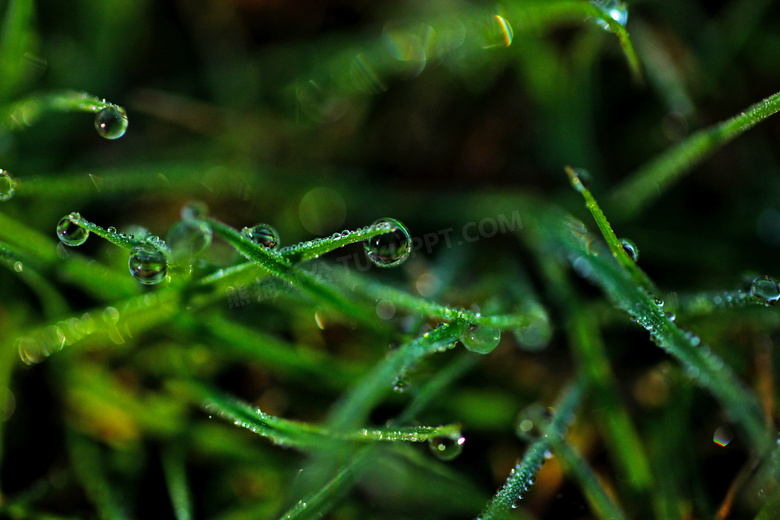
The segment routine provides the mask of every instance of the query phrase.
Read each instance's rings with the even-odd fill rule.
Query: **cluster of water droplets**
[[[94,123],[98,134],[107,139],[113,140],[122,137],[127,130],[128,124],[127,114],[123,108],[115,105],[111,105],[102,109],[96,113]]]

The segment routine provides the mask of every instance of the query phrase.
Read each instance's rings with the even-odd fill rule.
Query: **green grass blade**
[[[530,487],[553,445],[553,439],[563,437],[583,397],[583,385],[579,382],[575,382],[564,390],[555,407],[556,413],[544,431],[544,435],[528,447],[521,461],[514,467],[510,476],[502,488],[489,503],[477,520],[497,520],[505,518],[513,508],[517,507],[519,502]]]
[[[335,443],[397,442],[423,442],[435,437],[460,437],[460,428],[456,425],[449,425],[433,427],[426,426],[347,430],[333,430],[327,427],[296,421],[288,420],[270,415],[232,398],[222,396],[215,391],[203,388],[197,388],[191,383],[185,390],[192,396],[202,398],[205,410],[219,415],[239,426],[250,430],[270,440],[277,445],[292,447],[308,451],[321,449],[325,445],[331,446]]]
[[[291,263],[280,255],[269,251],[262,246],[254,243],[232,228],[214,219],[205,220],[211,227],[213,232],[224,239],[243,255],[274,275],[297,287],[316,300],[327,305],[337,311],[377,330],[384,329],[383,324],[379,323],[374,312],[363,308],[357,305],[345,295],[335,290],[332,286],[322,283],[309,273],[293,267]]]
[[[96,113],[106,108],[119,106],[84,92],[66,91],[52,93],[38,94],[27,97],[12,104],[2,117],[5,126],[11,130],[20,129],[33,125],[45,115],[51,112],[81,112]]]
[[[341,429],[359,425],[365,421],[370,411],[391,388],[395,379],[402,375],[424,357],[433,354],[443,348],[447,348],[458,341],[464,329],[464,325],[459,323],[444,323],[433,330],[404,344],[396,350],[389,353],[385,359],[380,362],[347,394],[343,400],[336,404],[330,414],[329,426],[335,429]]]
[[[626,516],[620,508],[608,494],[590,467],[573,446],[561,437],[552,437],[553,449],[564,465],[577,479],[594,513],[603,520],[627,520]]]
[[[749,107],[739,114],[730,119],[697,132],[676,146],[663,153],[639,169],[614,190],[610,198],[610,210],[615,217],[625,221],[632,218],[681,178],[685,174],[712,154],[721,147],[757,124],[780,110],[780,92],[769,97]]]
[[[166,481],[176,520],[191,520],[193,517],[192,504],[192,497],[187,483],[185,457],[183,451],[179,445],[168,445],[163,450],[161,455],[162,459],[162,465],[164,472]]]
[[[0,76],[3,80],[0,84],[0,100],[6,101],[21,85],[28,78],[24,77],[29,72],[24,70],[26,65],[24,58],[25,54],[34,52],[37,44],[37,37],[34,26],[35,9],[33,0],[9,0],[3,16],[3,22],[0,28]]]
[[[597,225],[602,233],[610,250],[618,262],[626,271],[636,283],[646,290],[652,292],[657,292],[651,281],[637,265],[635,260],[630,257],[614,232],[609,222],[597,202],[588,189],[582,182],[575,170],[567,166],[565,170],[573,187],[582,195],[586,202],[586,206],[591,213]]]
[[[715,396],[758,453],[763,453],[772,445],[763,412],[754,394],[742,384],[728,365],[701,342],[700,338],[682,329],[666,315],[653,296],[635,282],[624,268],[599,244],[583,245],[580,237],[564,225],[565,216],[552,212],[543,218],[541,234],[534,234],[534,239],[538,240],[542,250],[563,251],[578,272],[602,288],[610,299],[650,333],[651,339],[670,354],[679,360],[690,376]]]

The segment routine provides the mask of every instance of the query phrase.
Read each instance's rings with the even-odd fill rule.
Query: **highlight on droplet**
[[[716,429],[713,438],[713,442],[718,445],[722,447],[726,446],[730,443],[733,438],[733,432],[728,425],[722,425]]]

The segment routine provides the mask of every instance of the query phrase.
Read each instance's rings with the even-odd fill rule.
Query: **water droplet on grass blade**
[[[723,425],[718,427],[714,433],[713,440],[714,443],[722,447],[726,446],[730,443],[733,438],[733,432],[728,425]]]
[[[635,243],[629,239],[623,238],[619,240],[623,249],[634,262],[638,261],[639,254],[639,250]]]
[[[429,448],[438,459],[445,461],[449,461],[455,459],[462,451],[462,447],[465,441],[464,436],[442,436],[438,437],[431,437],[428,441]]]
[[[132,249],[129,257],[128,264],[130,272],[139,282],[145,285],[153,285],[159,283],[165,278],[167,267],[167,262],[165,256],[162,252],[148,244],[143,244]]]
[[[0,201],[5,201],[10,200],[13,196],[15,192],[15,181],[7,171],[0,169]]]
[[[501,334],[500,329],[477,324],[472,324],[462,333],[461,340],[464,346],[470,351],[481,354],[486,354],[491,352],[496,348],[500,341]]]
[[[95,117],[95,127],[98,133],[104,138],[112,140],[122,137],[125,133],[128,126],[127,114],[123,108],[116,106],[109,106],[99,111]]]
[[[56,229],[57,235],[61,243],[70,246],[78,246],[83,244],[89,236],[89,231],[76,224],[73,219],[81,217],[77,212],[61,219],[58,223]]]
[[[540,404],[534,403],[523,409],[518,415],[515,425],[515,432],[518,437],[530,443],[542,438],[552,418],[552,412]]]
[[[571,171],[575,179],[578,180],[582,187],[588,188],[592,182],[592,178],[590,174],[587,170],[580,168],[572,168]],[[575,188],[580,189],[575,182]]]
[[[204,223],[193,220],[183,220],[174,224],[170,229],[167,236],[167,242],[174,262],[189,261],[202,252],[211,244],[212,237],[210,228]]]
[[[187,203],[180,211],[180,215],[183,220],[196,219],[204,218],[208,213],[208,208],[206,204],[200,201],[195,200]]]
[[[503,16],[496,14],[490,18],[483,33],[484,39],[483,48],[486,49],[506,47],[510,46],[513,40],[513,31],[511,26],[507,20]]]
[[[274,250],[278,249],[280,244],[279,233],[271,226],[267,224],[259,224],[249,228],[248,226],[242,230],[242,234],[247,238],[254,243],[262,246],[267,249]]]
[[[772,305],[774,305],[780,297],[780,282],[769,276],[764,275],[754,279],[751,285],[750,294],[763,300]]]
[[[365,241],[364,245],[368,258],[376,265],[382,267],[394,267],[404,262],[410,254],[411,250],[411,238],[405,226],[395,219],[389,218],[384,218],[374,222],[373,227],[377,227],[385,224],[389,232],[384,234],[373,237]]]
[[[624,27],[625,26],[628,18],[628,11],[627,6],[625,3],[618,0],[591,0],[592,4],[604,12],[608,16]],[[610,31],[609,25],[603,20],[597,20],[598,25],[603,29]]]

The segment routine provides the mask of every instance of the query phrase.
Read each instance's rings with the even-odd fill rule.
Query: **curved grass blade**
[[[109,102],[85,92],[69,91],[62,91],[52,93],[36,94],[23,99],[12,104],[3,114],[2,119],[6,127],[10,129],[20,129],[34,124],[43,116],[51,112],[83,112],[96,113],[106,108],[116,107],[124,111],[124,109],[118,105]]]
[[[607,493],[597,477],[587,463],[576,450],[564,438],[557,436],[552,436],[551,441],[554,450],[565,466],[577,479],[592,509],[598,518],[605,520],[627,520],[626,516],[620,508]]]
[[[358,452],[325,483],[318,489],[299,501],[280,518],[284,520],[298,520],[324,514],[335,505],[338,498],[346,494],[356,481],[362,477],[366,468],[366,464],[376,456],[376,445],[365,448]],[[477,357],[468,355],[462,355],[442,370],[433,375],[423,386],[412,401],[391,424],[403,424],[410,421],[438,397],[458,378],[476,364]]]
[[[471,324],[478,324],[503,329],[514,329],[529,326],[529,318],[523,315],[484,315],[480,313],[448,306],[427,300],[386,285],[363,278],[355,286],[357,291],[365,294],[375,300],[386,300],[392,302],[396,308],[412,312],[418,312],[429,318],[450,321],[459,321]],[[350,278],[357,278],[353,274]]]
[[[187,482],[185,460],[184,454],[180,446],[172,444],[165,447],[161,453],[162,463],[166,481],[176,520],[190,520],[193,518],[192,507],[192,497]]]
[[[531,234],[541,251],[564,252],[575,269],[583,276],[602,288],[610,299],[649,332],[652,340],[671,355],[678,359],[691,377],[712,393],[746,436],[751,446],[761,455],[771,446],[771,437],[761,408],[754,394],[742,384],[728,365],[707,347],[701,344],[700,338],[682,329],[664,313],[653,296],[635,282],[626,270],[598,244],[583,245],[580,238],[564,225],[565,216],[552,211],[538,223],[542,226]]]
[[[630,258],[623,245],[614,232],[609,222],[597,202],[588,189],[583,183],[575,170],[567,166],[565,170],[573,187],[582,195],[586,202],[586,205],[602,233],[610,250],[619,263],[626,271],[636,283],[646,290],[652,292],[657,292],[653,284],[644,272],[637,266],[636,261]]]
[[[280,255],[269,251],[264,247],[249,240],[236,230],[214,219],[203,219],[211,227],[213,232],[224,239],[243,255],[276,276],[299,288],[312,297],[336,310],[376,330],[381,330],[385,327],[379,323],[373,310],[369,311],[361,307],[333,288],[320,282],[312,275],[299,269],[294,268],[291,263]]]
[[[34,25],[35,11],[34,2],[30,0],[9,0],[3,18],[3,22],[0,28],[0,77],[5,78],[0,85],[0,100],[6,101],[20,86],[26,80],[24,67],[27,65],[24,58],[27,53],[34,52],[37,41],[37,37]]]
[[[639,169],[614,190],[610,198],[610,211],[616,218],[627,220],[632,218],[681,178],[685,174],[712,154],[721,147],[757,124],[780,110],[780,92],[769,97],[753,105],[730,119],[697,132],[676,146],[663,153]]]
[[[216,413],[242,427],[268,438],[277,445],[297,448],[303,450],[317,450],[334,442],[342,443],[391,442],[424,442],[431,438],[443,436],[449,437],[460,436],[460,427],[456,425],[448,425],[435,427],[425,426],[352,430],[348,431],[333,430],[327,427],[296,421],[288,420],[270,415],[232,398],[220,396],[217,392],[206,389],[190,389],[189,392],[203,399],[205,409],[210,413]]]
[[[561,439],[572,421],[583,396],[583,386],[580,381],[576,381],[563,391],[555,407],[556,413],[544,431],[544,435],[528,447],[521,461],[514,467],[510,476],[502,488],[488,504],[477,520],[499,520],[505,518],[513,508],[517,507],[518,502],[533,483],[533,479],[543,465],[547,455],[553,445],[554,439]]]
[[[358,425],[364,422],[372,408],[378,403],[382,396],[390,390],[394,380],[412,367],[421,359],[451,345],[458,341],[465,327],[462,323],[445,323],[440,325],[435,329],[406,343],[396,350],[391,352],[346,395],[344,399],[335,405],[330,414],[329,427],[336,429],[342,429]]]

